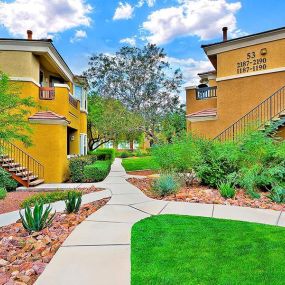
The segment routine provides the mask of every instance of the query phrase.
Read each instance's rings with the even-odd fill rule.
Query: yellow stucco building
[[[68,179],[68,155],[85,155],[87,151],[87,90],[85,78],[74,75],[54,46],[51,40],[33,40],[31,31],[29,31],[27,40],[19,39],[0,39],[0,70],[8,75],[10,79],[18,88],[21,96],[33,98],[37,106],[32,109],[28,118],[32,130],[31,137],[33,146],[28,147],[19,142],[1,143],[3,148],[0,165],[10,172],[19,183],[26,186],[34,186],[44,182],[49,183],[63,182]]]
[[[281,28],[260,33],[229,40],[227,40],[227,28],[223,28],[223,41],[217,43],[206,45],[201,45],[203,49],[213,66],[213,70],[199,74],[201,84],[197,86],[190,86],[186,87],[187,122],[187,128],[188,132],[192,132],[208,138],[216,138],[222,140],[233,139],[248,130],[249,128],[262,130],[274,121],[278,124],[279,135],[285,138],[285,132],[283,127],[285,104],[285,58],[284,54],[285,46],[285,28]]]

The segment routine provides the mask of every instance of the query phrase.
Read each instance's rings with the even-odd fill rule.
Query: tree
[[[19,90],[14,84],[9,81],[9,77],[5,74],[0,72],[0,135],[0,139],[7,141],[17,140],[23,142],[27,145],[30,145],[32,143],[29,134],[31,131],[27,118],[27,116],[30,112],[29,108],[34,107],[35,104],[31,97],[21,98],[19,94]]]
[[[141,117],[135,113],[128,110],[124,106],[121,102],[115,99],[111,98],[104,98],[93,93],[89,96],[88,115],[88,139],[89,149],[95,149],[101,145],[110,141],[116,141],[124,139],[135,139],[141,132]]]
[[[185,104],[181,104],[179,107],[172,112],[169,112],[164,118],[161,124],[161,132],[160,130],[161,138],[162,140],[171,143],[173,138],[175,137],[179,137],[186,133],[186,118],[185,120],[186,114],[186,108]]]
[[[135,47],[123,47],[114,55],[99,54],[91,56],[88,69],[85,73],[88,79],[89,83],[99,95],[108,98],[114,98],[119,100],[131,111],[140,114],[144,120],[144,130],[149,139],[154,140],[156,139],[155,133],[157,128],[166,114],[174,110],[179,105],[179,94],[182,81],[182,75],[180,70],[173,71],[165,60],[166,56],[164,50],[152,44],[149,44],[142,49]]]

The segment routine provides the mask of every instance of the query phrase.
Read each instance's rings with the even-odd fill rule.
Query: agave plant
[[[52,207],[49,205],[44,208],[44,203],[40,202],[36,202],[33,211],[30,206],[26,206],[24,210],[24,215],[22,215],[21,211],[19,212],[21,219],[23,227],[30,233],[34,231],[40,231],[50,225],[56,213],[51,214]]]
[[[81,205],[82,199],[82,194],[80,193],[73,192],[69,192],[66,201],[65,199],[66,208],[66,212],[69,213],[77,213],[79,210]]]

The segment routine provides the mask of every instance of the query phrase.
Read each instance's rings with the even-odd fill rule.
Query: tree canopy
[[[19,94],[19,90],[14,84],[9,81],[9,77],[5,74],[0,72],[0,134],[0,138],[6,141],[10,141],[15,140],[21,141],[28,145],[32,143],[29,133],[31,132],[27,118],[27,116],[31,107],[35,106],[34,100],[30,97],[21,98]]]
[[[182,75],[180,70],[172,70],[169,64],[166,60],[166,55],[162,49],[153,44],[149,44],[141,49],[136,47],[123,47],[115,55],[101,54],[91,56],[88,69],[85,73],[88,79],[89,83],[96,93],[105,98],[112,98],[120,100],[129,111],[137,113],[143,118],[143,123],[144,131],[150,139],[154,139],[155,135],[155,131],[167,113],[172,112],[179,104],[179,94],[182,81]]]
[[[111,98],[104,98],[93,93],[89,95],[88,114],[88,135],[89,149],[94,149],[103,144],[110,141],[117,141],[127,139],[136,139],[140,135],[142,127],[142,120],[140,116],[135,113],[130,111],[118,100]]]

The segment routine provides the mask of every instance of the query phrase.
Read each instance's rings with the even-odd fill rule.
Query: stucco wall
[[[3,72],[7,73],[9,76],[14,77],[25,77],[34,79],[37,82],[39,82],[39,62],[36,56],[29,52],[7,51],[3,52],[0,52],[0,70]]]

